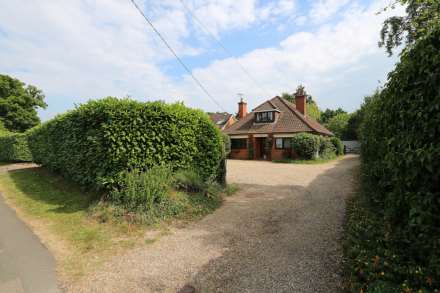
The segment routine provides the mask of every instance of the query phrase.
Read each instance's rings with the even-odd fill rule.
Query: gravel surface
[[[357,156],[347,156],[341,160],[319,165],[278,164],[258,161],[228,161],[228,181],[240,184],[241,190],[232,197],[227,198],[223,206],[212,214],[199,221],[180,229],[176,229],[156,242],[132,250],[122,256],[117,256],[92,275],[88,276],[69,291],[77,292],[191,292],[193,286],[197,292],[337,292],[340,285],[340,267],[342,256],[340,240],[345,207],[344,199],[353,192],[354,184],[353,171],[359,165]]]

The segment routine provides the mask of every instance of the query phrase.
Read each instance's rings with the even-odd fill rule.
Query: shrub
[[[193,169],[189,169],[185,170],[180,170],[175,173],[174,178],[174,187],[180,190],[184,190],[190,192],[200,192],[204,190],[205,188],[205,183],[204,181],[198,173]]]
[[[320,144],[320,140],[319,136],[307,133],[301,133],[295,135],[292,139],[291,144],[292,142],[292,147],[298,156],[304,159],[315,159],[319,154]]]
[[[336,156],[336,149],[329,137],[326,137],[320,136],[320,142],[319,157],[324,159],[328,159],[333,158]]]
[[[184,169],[191,167],[196,168],[204,180],[217,177],[223,149],[221,133],[202,111],[190,109],[179,103],[170,105],[160,102],[143,103],[126,99],[109,98],[101,100],[91,101],[36,128],[32,129],[29,139],[32,153],[35,161],[87,187],[112,189],[120,184],[119,180],[126,171],[135,169],[144,170],[156,165],[169,165],[173,170]]]
[[[32,156],[28,146],[27,134],[15,133],[8,133],[6,134],[0,135],[0,161],[7,162],[25,162],[32,161]]]
[[[109,195],[110,199],[115,203],[125,207],[130,210],[134,210],[139,209],[148,211],[154,208],[154,206],[163,203],[167,197],[171,189],[172,175],[170,168],[163,166],[155,166],[146,171],[141,171],[137,169],[131,171],[127,171],[122,174],[121,182],[122,182],[120,187],[111,191]]]
[[[330,140],[333,145],[335,149],[336,155],[343,155],[344,153],[344,146],[340,139],[337,137],[331,137]]]
[[[440,288],[440,190],[439,186],[440,178],[440,93],[439,89],[440,79],[440,25],[434,30],[410,48],[402,53],[401,58],[394,71],[389,74],[388,81],[383,90],[366,101],[361,128],[361,142],[362,168],[364,184],[370,188],[366,195],[376,214],[383,215],[379,225],[385,228],[380,245],[387,247],[399,260],[399,271],[393,275],[396,283],[404,283],[415,290],[426,291]],[[388,260],[391,256],[387,254],[383,257]]]

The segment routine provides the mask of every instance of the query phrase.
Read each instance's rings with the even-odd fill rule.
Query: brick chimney
[[[305,116],[307,115],[307,104],[306,99],[307,95],[304,89],[304,86],[300,85],[297,89],[295,95],[295,101],[296,109]]]
[[[247,103],[243,101],[243,98],[241,98],[239,103],[238,104],[238,119],[242,119],[248,114],[247,111]]]

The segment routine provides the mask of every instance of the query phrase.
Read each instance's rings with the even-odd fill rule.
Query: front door
[[[256,142],[257,146],[256,147],[256,158],[259,159],[264,160],[262,159],[267,159],[265,148],[266,142],[266,138],[262,137],[263,138],[257,138]]]

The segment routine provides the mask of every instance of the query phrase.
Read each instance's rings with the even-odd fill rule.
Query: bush
[[[440,93],[439,89],[440,79],[440,25],[425,37],[417,41],[415,45],[402,53],[401,58],[394,71],[389,74],[388,81],[383,90],[367,100],[364,106],[364,115],[361,127],[361,141],[362,169],[364,185],[370,188],[366,195],[375,214],[381,215],[380,227],[384,231],[380,245],[388,248],[398,259],[398,271],[394,270],[393,281],[398,284],[404,283],[416,291],[420,289],[426,292],[440,288],[440,184]],[[391,258],[388,254],[383,256],[387,261]]]
[[[213,125],[207,115],[201,111],[190,109],[179,103],[170,105],[160,102],[143,103],[126,99],[109,98],[103,100],[91,101],[36,128],[32,129],[29,139],[32,153],[35,161],[87,187],[111,189],[120,185],[119,181],[127,170],[144,170],[156,165],[169,165],[173,170],[193,168],[206,180],[218,176],[219,165],[223,155],[223,144],[220,131]]]
[[[25,162],[32,161],[32,156],[28,146],[27,134],[15,133],[8,133],[6,134],[0,135],[0,161],[7,162]]]
[[[320,142],[319,157],[323,159],[327,159],[334,158],[336,155],[336,149],[334,145],[329,137],[325,137],[321,136],[320,138]]]
[[[205,183],[203,179],[201,177],[195,170],[191,169],[186,169],[188,170],[180,170],[175,173],[174,178],[174,187],[180,190],[184,190],[190,192],[200,192],[204,190],[205,188]]]
[[[314,159],[318,157],[320,148],[320,140],[319,136],[307,133],[301,133],[295,135],[292,139],[291,143],[293,149],[300,158],[307,159]]]
[[[145,210],[151,210],[154,206],[162,203],[168,195],[171,189],[172,175],[170,168],[162,166],[155,166],[144,172],[136,169],[134,170],[125,172],[122,176],[121,187],[110,192],[110,199],[115,203],[123,206],[130,210],[138,209]]]
[[[330,140],[334,147],[336,152],[336,155],[343,155],[344,153],[344,146],[340,139],[337,137],[331,137]]]

